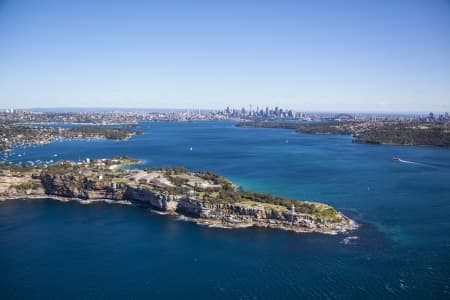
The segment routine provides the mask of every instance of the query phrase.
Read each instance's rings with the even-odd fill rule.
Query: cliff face
[[[174,196],[167,196],[159,192],[137,186],[126,184],[108,184],[95,181],[83,177],[79,177],[60,175],[42,174],[40,178],[45,194],[69,198],[75,198],[96,200],[101,199],[138,201],[147,204],[160,211],[175,211],[177,208],[177,202]]]
[[[7,172],[0,176],[0,196],[7,197],[20,197],[25,196],[29,197],[34,196],[40,196],[46,194],[39,178],[34,177],[30,174],[29,176],[16,176],[12,172]]]
[[[226,204],[213,204],[187,198],[183,198],[178,200],[176,211],[180,214],[200,219],[211,220],[219,220],[223,223],[228,225],[239,224],[243,225],[247,224],[270,227],[284,227],[300,231],[304,230],[307,231],[336,230],[340,230],[349,225],[356,226],[352,221],[340,213],[337,214],[341,220],[338,222],[327,222],[326,218],[314,217],[307,214],[297,213],[289,211],[281,212],[275,209],[269,209],[262,206],[251,206],[242,203]]]
[[[137,201],[149,204],[154,208],[161,211],[175,211],[177,206],[177,202],[174,196],[167,196],[161,193],[153,191],[149,189],[127,185],[125,191],[123,195],[123,200]]]
[[[122,200],[126,187],[122,185],[119,185],[113,188],[112,186],[99,183],[83,177],[78,177],[62,175],[56,175],[44,174],[39,177],[46,194],[69,198],[92,199],[101,199]]]
[[[39,175],[31,174],[19,177],[0,175],[0,196],[7,198],[15,198],[37,196],[57,196],[61,197],[97,200],[103,199],[118,200],[127,200],[144,204],[149,206],[156,210],[188,216],[201,223],[215,224],[235,227],[248,226],[281,227],[289,230],[300,231],[337,231],[355,228],[357,224],[338,212],[337,219],[332,222],[320,217],[296,212],[292,210],[281,209],[268,206],[242,203],[224,203],[203,201],[190,196],[182,195],[168,195],[168,193],[137,185],[126,183],[117,183],[93,180],[82,176],[44,174]]]

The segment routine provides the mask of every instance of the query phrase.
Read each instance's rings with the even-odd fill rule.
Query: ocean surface
[[[157,215],[148,210],[131,206],[101,203],[86,205],[45,200],[0,201],[0,299],[330,299],[450,299],[450,150],[441,148],[352,144],[350,136],[298,134],[290,130],[278,129],[236,128],[234,122],[206,122],[142,123],[138,127],[146,132],[127,141],[57,141],[49,145],[16,147],[11,154],[0,156],[3,160],[18,162],[43,160],[99,158],[126,154],[146,161],[143,166],[184,166],[193,170],[210,170],[229,178],[245,189],[299,199],[325,202],[338,208],[361,225],[358,230],[340,235],[301,234],[269,229],[223,229],[203,227],[172,217]],[[393,156],[400,156],[402,161],[392,161]]]

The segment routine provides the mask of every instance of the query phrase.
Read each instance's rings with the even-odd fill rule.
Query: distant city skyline
[[[421,113],[450,111],[450,1],[241,1],[237,2],[185,1],[16,1],[0,1],[0,108],[107,107],[116,108],[191,109],[219,109],[276,106],[297,111],[372,112],[390,112]]]
[[[279,108],[282,112],[294,114],[297,116],[303,114],[312,115],[327,115],[350,114],[357,116],[360,115],[377,117],[390,116],[406,116],[427,117],[434,115],[448,118],[449,111],[422,111],[424,112],[404,111],[399,112],[391,111],[374,111],[330,110],[298,110],[284,107],[272,106],[259,107],[259,106],[250,108],[249,106],[233,107],[228,106],[224,108],[216,109],[194,108],[176,108],[136,107],[65,107],[41,107],[19,108],[12,107],[4,108],[0,108],[0,113],[17,113],[21,112],[40,113],[165,113],[192,113],[194,114],[199,113],[203,114],[216,113],[223,114],[221,113],[240,112],[246,114],[253,112],[255,116],[262,114],[269,115],[268,112],[276,112]],[[287,118],[293,115],[286,115]]]

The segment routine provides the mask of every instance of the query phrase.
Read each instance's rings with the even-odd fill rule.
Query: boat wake
[[[432,167],[431,166],[426,164],[415,162],[404,160],[400,159],[397,161],[404,163],[418,165],[424,166],[428,166]]]

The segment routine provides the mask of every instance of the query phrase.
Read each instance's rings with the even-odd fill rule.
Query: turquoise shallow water
[[[297,234],[281,231],[257,229],[231,230],[205,228],[170,217],[156,215],[135,207],[101,204],[86,205],[48,201],[7,201],[0,204],[0,298],[171,298],[314,299],[449,299],[450,290],[450,150],[431,147],[408,147],[352,144],[349,136],[298,134],[290,130],[236,128],[232,122],[190,122],[186,123],[144,123],[139,126],[146,132],[125,142],[105,141],[64,141],[42,146],[18,148],[6,158],[14,162],[35,160],[78,159],[126,154],[145,160],[144,166],[182,165],[194,170],[211,170],[229,178],[246,189],[271,193],[287,197],[326,202],[340,209],[360,223],[362,227],[349,235],[359,238],[346,240],[347,235]],[[392,156],[399,156],[406,162],[392,162]]]

